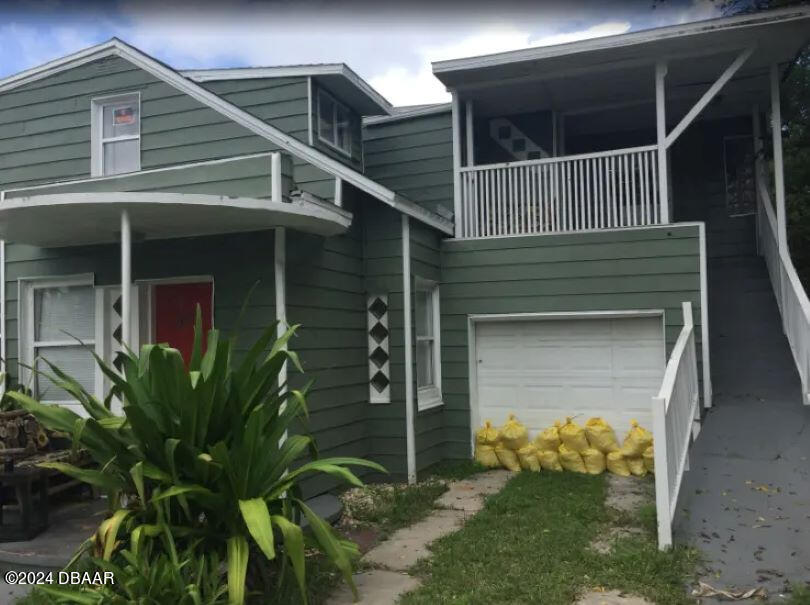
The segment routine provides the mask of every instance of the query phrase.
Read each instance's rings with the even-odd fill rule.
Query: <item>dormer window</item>
[[[92,146],[91,161],[91,176],[105,176],[140,171],[140,98],[139,93],[128,94],[92,99],[91,142]]]
[[[321,88],[318,92],[318,136],[320,140],[348,155],[351,156],[351,115],[349,109]]]

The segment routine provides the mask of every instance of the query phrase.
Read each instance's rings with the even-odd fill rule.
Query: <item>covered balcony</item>
[[[725,121],[721,150],[730,215],[753,214],[755,194],[753,183],[754,122],[767,112],[778,117],[779,83],[798,49],[806,40],[807,13],[788,14],[783,11],[776,19],[744,17],[654,30],[573,43],[435,63],[434,72],[453,94],[456,237],[469,238],[523,235],[662,225],[685,220],[704,220],[691,209],[683,183],[702,178],[700,170],[673,157],[696,155],[682,135],[694,124]],[[780,128],[772,129],[773,148],[779,147]]]

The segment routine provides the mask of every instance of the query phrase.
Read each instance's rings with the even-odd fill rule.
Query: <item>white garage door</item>
[[[635,418],[651,430],[651,398],[660,387],[665,367],[665,349],[661,315],[648,317],[555,319],[522,321],[485,321],[476,323],[476,371],[478,414],[473,419],[478,425],[488,418],[500,425],[512,411],[530,430],[531,435],[565,417],[577,415],[580,423],[592,416],[602,416],[615,427],[620,438],[629,426],[630,419]]]

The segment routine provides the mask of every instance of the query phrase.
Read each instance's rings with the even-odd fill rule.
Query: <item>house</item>
[[[2,359],[13,378],[31,385],[42,400],[71,406],[65,395],[26,368],[43,355],[101,395],[105,381],[75,336],[109,360],[121,346],[166,341],[188,356],[192,308],[201,304],[206,325],[232,331],[247,300],[240,333],[249,336],[276,320],[303,325],[293,344],[315,384],[310,399],[311,427],[324,454],[363,455],[410,479],[441,459],[470,457],[472,429],[486,417],[500,423],[513,410],[534,431],[567,414],[602,415],[621,428],[633,417],[657,429],[660,510],[673,511],[690,442],[712,400],[712,365],[709,306],[714,299],[734,310],[722,287],[712,290],[712,263],[761,252],[766,255],[804,392],[808,392],[810,307],[787,254],[780,128],[766,134],[767,113],[779,124],[779,82],[810,31],[810,11],[798,8],[687,24],[566,44],[434,63],[434,74],[453,94],[449,104],[396,109],[343,64],[177,71],[117,39],[0,80],[0,235],[2,239]],[[774,193],[754,163],[764,142],[773,149]],[[333,487],[322,480],[307,487],[314,493]]]

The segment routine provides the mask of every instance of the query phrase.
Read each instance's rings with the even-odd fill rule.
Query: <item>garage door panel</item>
[[[479,420],[489,419],[500,424],[513,412],[535,433],[566,416],[577,415],[582,421],[593,415],[603,416],[621,432],[625,431],[632,417],[650,426],[650,399],[660,387],[665,364],[662,319],[658,316],[637,318],[549,320],[479,323],[476,332],[476,352]]]

